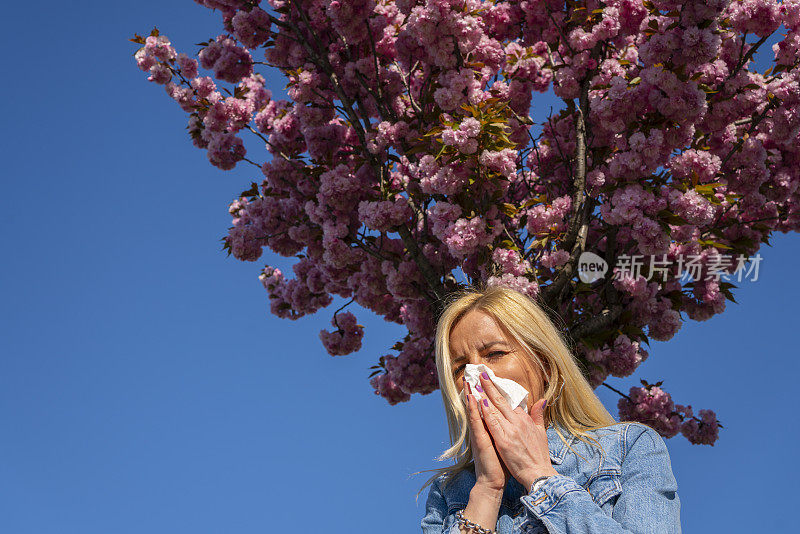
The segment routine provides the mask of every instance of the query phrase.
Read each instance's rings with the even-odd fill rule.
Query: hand
[[[538,401],[532,406],[529,415],[521,406],[513,410],[489,377],[482,372],[480,380],[489,402],[482,407],[484,420],[500,458],[515,479],[528,490],[536,478],[546,475],[558,475],[557,471],[553,468],[549,455],[549,448],[546,428],[544,424],[544,410],[545,398]]]
[[[482,487],[494,491],[503,492],[510,475],[508,470],[503,464],[498,455],[490,435],[480,414],[477,402],[471,392],[469,384],[464,379],[464,386],[466,394],[469,422],[470,426],[469,436],[475,468],[476,480],[476,487]]]

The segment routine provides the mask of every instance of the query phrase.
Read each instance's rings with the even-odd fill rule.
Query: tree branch
[[[552,283],[542,289],[541,298],[551,307],[556,308],[565,285],[574,275],[579,256],[584,251],[588,232],[588,214],[593,203],[586,198],[586,172],[587,148],[586,144],[587,132],[587,121],[589,114],[589,103],[588,96],[590,77],[588,72],[580,84],[580,103],[576,115],[576,166],[574,178],[574,192],[568,230],[563,243],[563,247],[570,250],[570,258],[566,264],[562,266]]]
[[[338,97],[347,110],[351,123],[359,138],[367,160],[381,182],[381,190],[383,190],[383,167],[367,149],[366,134],[366,128],[360,121],[353,107],[353,102],[345,93],[331,65],[323,55],[315,53],[311,46],[303,39],[303,46],[315,62],[328,77]],[[429,286],[429,292],[425,296],[435,304],[444,297],[444,291],[440,280],[433,268],[419,249],[407,225],[401,225],[398,230],[400,236],[406,249],[418,266],[426,282]],[[293,3],[317,46],[321,48],[319,41],[314,33],[305,13],[299,5]],[[289,24],[295,32],[302,38],[302,34],[297,26]]]
[[[578,340],[582,338],[607,329],[619,318],[624,308],[621,304],[617,304],[605,309],[598,314],[591,317],[585,321],[574,327],[569,330],[569,334],[574,340]]]

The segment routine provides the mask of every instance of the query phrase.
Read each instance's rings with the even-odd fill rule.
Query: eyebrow
[[[492,341],[485,343],[479,350],[483,351],[496,345],[503,345],[508,346],[507,342],[501,341]],[[451,361],[456,362],[466,359],[464,356],[459,356],[457,357],[456,357]]]

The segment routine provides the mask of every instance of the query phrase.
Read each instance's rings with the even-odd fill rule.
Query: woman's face
[[[455,385],[460,393],[464,386],[462,380],[465,364],[484,364],[491,369],[497,377],[511,379],[525,387],[529,394],[527,405],[528,410],[538,400],[542,398],[545,389],[544,378],[541,371],[536,364],[530,363],[523,349],[511,336],[507,336],[493,317],[480,310],[471,310],[456,323],[451,330],[449,341],[452,368],[454,373]]]

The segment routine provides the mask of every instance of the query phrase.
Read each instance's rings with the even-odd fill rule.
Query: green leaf
[[[583,282],[578,282],[575,287],[575,292],[578,293],[590,292],[594,292],[594,290],[591,285]]]
[[[516,244],[514,244],[511,240],[507,239],[505,239],[500,242],[500,246],[505,249],[514,250],[518,251],[519,250]]]
[[[738,248],[742,248],[742,247],[750,249],[754,248],[754,243],[752,239],[744,236],[742,236],[731,242]]]
[[[715,183],[710,183],[696,186],[695,189],[699,194],[703,195],[711,193],[712,195],[714,192],[714,188],[725,184],[721,182],[713,182]]]
[[[512,217],[516,215],[519,211],[513,204],[507,203],[503,203],[500,208],[502,212],[510,217]]]
[[[690,223],[682,217],[673,213],[673,212],[668,209],[663,209],[656,214],[662,220],[670,224],[677,225],[686,225]]]
[[[710,240],[698,240],[698,244],[702,246],[711,246],[728,250],[734,248],[730,246],[729,245],[714,241]]]
[[[438,161],[447,148],[447,145],[442,145],[442,146],[438,153],[435,157],[435,161]]]
[[[421,152],[425,152],[429,149],[426,145],[422,144],[418,144],[405,151],[405,154],[412,155]]]
[[[244,197],[251,198],[259,196],[259,188],[257,182],[251,182],[251,187],[247,190],[240,193],[239,197]]]
[[[648,336],[643,333],[641,335],[641,340],[648,345],[648,349],[650,346],[650,344]]]

